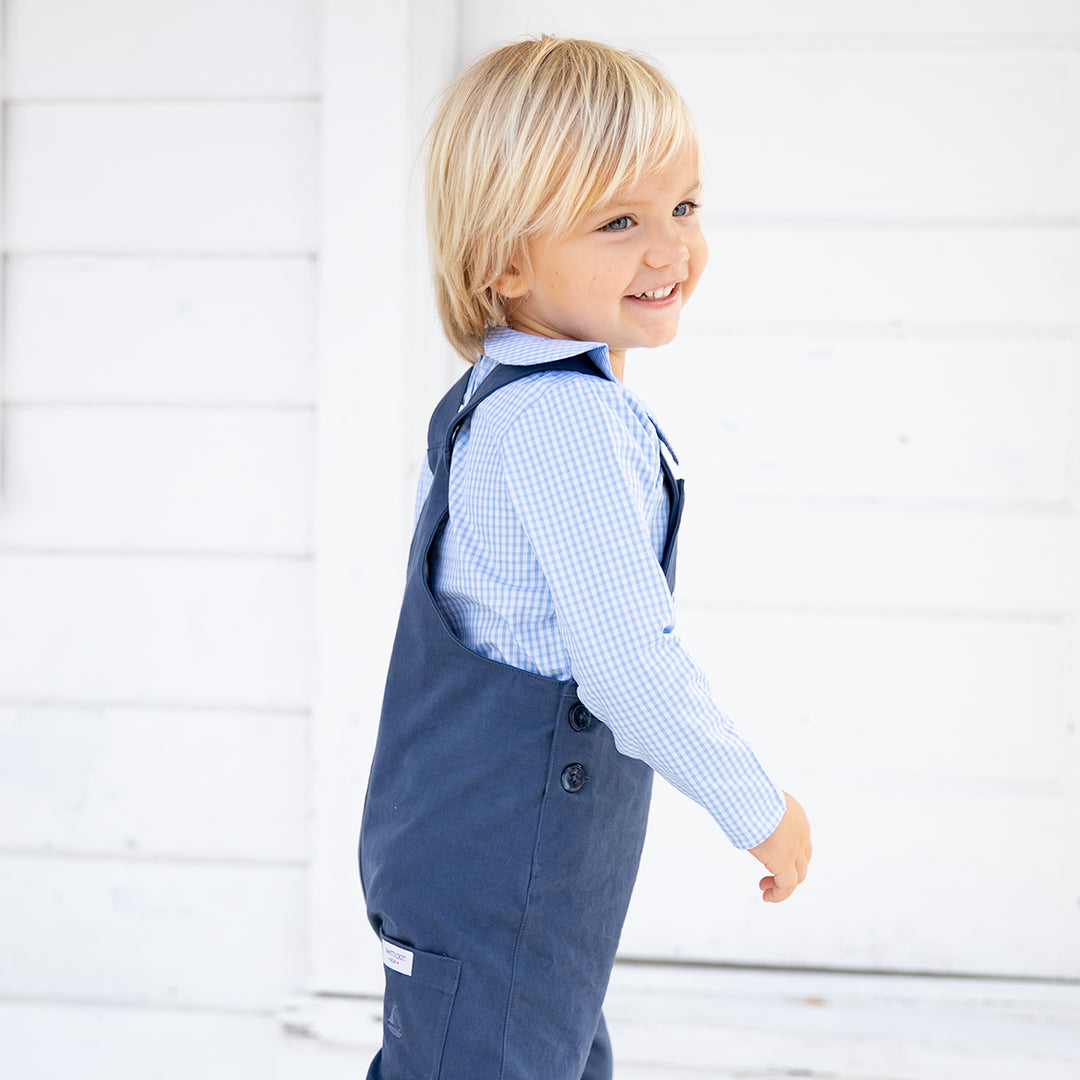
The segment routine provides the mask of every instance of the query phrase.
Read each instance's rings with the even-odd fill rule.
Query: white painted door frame
[[[411,515],[409,484],[421,446],[421,419],[442,365],[431,356],[449,357],[436,332],[426,284],[426,259],[415,173],[426,102],[451,74],[456,55],[456,6],[429,0],[374,5],[361,0],[328,0],[324,3],[319,347],[317,400],[318,438],[315,539],[315,691],[312,745],[314,812],[309,921],[310,986],[322,990],[371,990],[382,983],[374,938],[365,921],[355,855],[366,777],[401,590]]]

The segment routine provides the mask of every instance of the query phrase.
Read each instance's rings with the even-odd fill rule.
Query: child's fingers
[[[759,886],[763,893],[763,901],[776,903],[785,900],[793,894],[796,888],[806,877],[807,865],[805,860],[797,860],[791,866],[761,879]]]
[[[762,898],[765,902],[776,903],[785,900],[794,892],[795,884],[787,886],[779,884],[775,876],[770,876],[762,879],[759,883],[762,893]]]

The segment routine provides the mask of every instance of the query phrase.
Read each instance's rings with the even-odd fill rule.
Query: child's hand
[[[808,819],[803,809],[794,797],[785,792],[787,809],[778,826],[767,839],[755,847],[747,850],[772,873],[760,881],[764,902],[780,902],[788,898],[805,878],[812,851]]]

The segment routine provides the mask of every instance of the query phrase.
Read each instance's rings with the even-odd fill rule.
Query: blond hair
[[[480,356],[485,331],[507,323],[507,301],[495,288],[499,277],[510,268],[526,266],[528,239],[542,233],[561,235],[573,229],[585,215],[626,186],[665,166],[686,148],[699,157],[698,135],[687,107],[665,76],[638,55],[588,41],[543,36],[500,47],[479,58],[446,89],[431,129],[426,182],[428,233],[439,316],[449,341],[471,363]]]

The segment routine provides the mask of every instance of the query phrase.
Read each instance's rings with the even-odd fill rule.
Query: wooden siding
[[[182,1048],[191,1035],[255,1076],[267,1076],[276,1054],[274,1013],[284,992],[304,986],[311,826],[311,715],[318,217],[320,4],[306,0],[227,0],[214,4],[10,0],[6,5],[6,247],[3,504],[0,513],[0,913],[0,1017],[9,1070],[21,1080],[71,1070],[132,1076],[183,1068],[206,1076],[206,1058]]]

